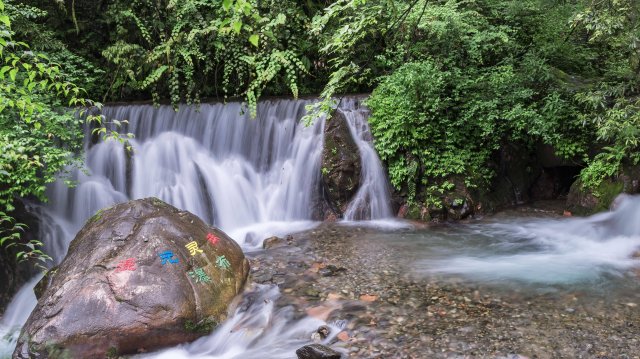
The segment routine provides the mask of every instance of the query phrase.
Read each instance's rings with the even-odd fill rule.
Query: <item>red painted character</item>
[[[213,245],[217,244],[218,240],[219,242],[219,237],[216,236],[211,233],[210,232],[207,236],[207,240]]]
[[[135,271],[136,269],[136,259],[134,258],[127,258],[129,259],[122,260],[119,262],[115,271],[115,272],[130,271]]]

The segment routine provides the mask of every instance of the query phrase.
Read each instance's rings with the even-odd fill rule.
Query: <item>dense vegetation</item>
[[[372,92],[368,102],[376,148],[389,169],[392,184],[413,199],[427,200],[452,187],[451,176],[463,177],[468,187],[486,187],[494,174],[487,162],[505,142],[531,147],[541,143],[554,146],[557,154],[585,167],[581,175],[583,185],[595,188],[606,177],[615,176],[624,165],[639,163],[640,6],[636,0],[507,1],[503,0],[164,0],[6,0],[0,18],[0,48],[2,57],[0,119],[0,198],[5,224],[13,224],[7,215],[16,197],[43,196],[44,186],[53,176],[78,158],[81,123],[68,108],[87,103],[84,97],[104,101],[152,100],[156,103],[198,103],[203,98],[243,98],[249,111],[255,111],[257,98],[264,95],[320,95],[322,99],[307,119],[329,109],[338,95],[350,92]]]

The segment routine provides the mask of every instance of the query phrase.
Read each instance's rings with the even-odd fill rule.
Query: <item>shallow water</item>
[[[570,218],[542,216],[535,217],[514,212],[463,223],[439,225],[417,230],[391,230],[373,235],[371,239],[388,242],[393,250],[393,254],[399,262],[406,263],[409,271],[418,277],[461,282],[487,284],[508,289],[543,291],[586,290],[595,294],[630,293],[640,288],[640,258],[635,257],[640,249],[640,197],[632,197],[615,211],[599,214],[586,218]]]
[[[640,267],[640,261],[632,256],[640,247],[640,234],[636,219],[640,212],[640,198],[631,198],[616,211],[585,218],[565,218],[557,216],[534,216],[513,212],[462,223],[437,225],[415,230],[410,222],[391,220],[337,223],[338,232],[355,236],[350,241],[361,246],[380,244],[388,250],[391,261],[408,270],[410,275],[427,282],[454,283],[456,287],[478,289],[491,295],[503,295],[525,301],[532,297],[539,302],[542,295],[552,295],[544,305],[552,306],[556,299],[569,295],[579,295],[581,303],[601,303],[596,305],[603,310],[602,301],[633,305],[640,302],[640,281],[636,272]],[[275,304],[281,293],[276,285],[255,285],[243,296],[243,300],[229,320],[211,334],[193,343],[142,356],[148,358],[295,358],[295,349],[310,342],[310,334],[325,322],[311,318],[296,318],[291,307],[279,308]],[[24,289],[15,299],[21,301],[34,300],[28,290]],[[24,321],[25,316],[10,319],[5,316],[2,323]],[[3,347],[0,357],[10,354],[10,349]],[[568,304],[564,301],[557,304],[563,312]],[[309,224],[302,222],[300,229]]]

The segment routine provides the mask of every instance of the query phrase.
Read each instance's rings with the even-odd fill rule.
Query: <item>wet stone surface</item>
[[[581,291],[560,291],[549,293],[539,293],[512,288],[497,287],[441,278],[418,278],[410,273],[411,261],[400,258],[390,242],[367,239],[376,230],[325,224],[311,231],[295,235],[286,246],[246,254],[251,261],[252,281],[277,284],[283,293],[277,305],[294,307],[298,316],[311,315],[344,328],[330,345],[346,354],[342,357],[359,358],[640,358],[640,318],[638,314],[638,297],[596,297]]]

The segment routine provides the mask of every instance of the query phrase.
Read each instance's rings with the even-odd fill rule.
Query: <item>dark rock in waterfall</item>
[[[340,110],[336,110],[328,121],[325,126],[324,139],[324,146],[322,156],[322,174],[324,193],[325,198],[332,212],[341,218],[348,203],[356,193],[359,187],[362,167],[359,149],[351,134],[347,120],[344,115]]]
[[[225,319],[229,303],[243,289],[249,270],[248,262],[239,246],[220,230],[208,226],[193,214],[179,210],[155,198],[150,198],[123,203],[99,212],[90,219],[72,242],[64,260],[42,285],[40,298],[37,306],[24,326],[13,358],[44,358],[52,350],[65,353],[74,358],[83,358],[125,355],[154,350],[193,340],[210,332],[217,324]]]
[[[296,354],[298,359],[340,359],[341,357],[340,353],[326,346],[319,344],[310,344],[312,345],[307,345],[296,350]]]
[[[342,273],[346,272],[346,268],[342,267],[338,267],[334,265],[330,264],[324,267],[319,269],[318,272],[321,276],[325,277],[329,277],[336,276]]]

